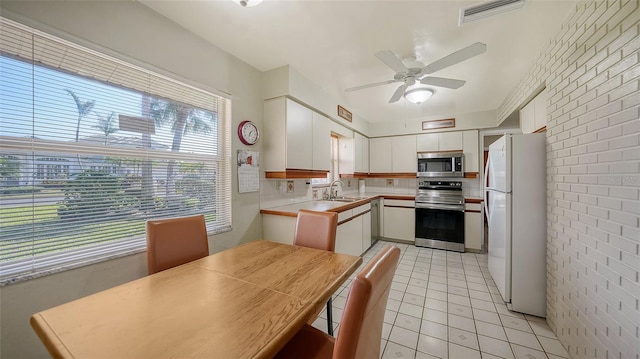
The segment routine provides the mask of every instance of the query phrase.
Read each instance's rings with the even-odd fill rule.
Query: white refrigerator
[[[546,318],[546,144],[546,134],[505,135],[490,145],[488,159],[485,169],[485,189],[484,200],[488,221],[488,261],[489,271],[502,297],[510,310]]]

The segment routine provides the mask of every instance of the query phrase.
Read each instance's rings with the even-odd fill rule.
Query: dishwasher
[[[371,244],[372,246],[376,244],[380,237],[379,214],[379,208],[380,200],[376,199],[371,201]]]

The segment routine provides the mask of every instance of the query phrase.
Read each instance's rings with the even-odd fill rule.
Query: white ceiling
[[[454,117],[458,114],[496,109],[529,69],[550,38],[560,31],[560,26],[576,8],[577,0],[529,0],[522,8],[458,26],[459,9],[476,4],[480,1],[428,0],[418,1],[332,0],[266,0],[257,7],[244,8],[228,0],[138,0],[142,3],[263,72],[288,64],[339,101],[342,106],[372,123],[432,117]],[[403,59],[413,55],[425,65],[476,42],[488,44],[485,53],[431,75],[466,80],[467,84],[456,90],[434,87],[435,95],[422,105],[415,105],[403,99],[393,104],[387,103],[400,83],[395,83],[348,93],[344,89],[364,84],[393,79],[394,72],[373,55],[380,50],[391,50]]]

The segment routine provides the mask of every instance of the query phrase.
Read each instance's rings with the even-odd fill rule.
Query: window
[[[330,161],[330,168],[327,174],[326,178],[311,178],[311,184],[320,186],[329,185],[334,179],[336,180],[340,179],[339,172],[339,141],[337,135],[331,134]]]
[[[147,219],[204,213],[210,234],[231,229],[230,105],[229,100],[26,27],[0,17],[0,118],[0,262],[2,283],[145,250],[144,225]]]

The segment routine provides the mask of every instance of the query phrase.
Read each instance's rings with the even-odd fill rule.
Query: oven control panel
[[[462,189],[462,182],[458,181],[438,181],[418,179],[418,185],[419,189],[436,189],[451,190]]]

